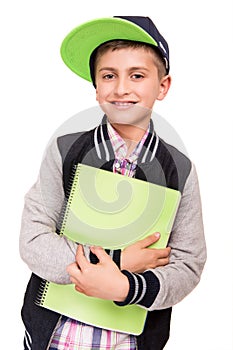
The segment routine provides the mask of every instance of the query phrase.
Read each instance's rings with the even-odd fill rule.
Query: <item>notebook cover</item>
[[[65,285],[59,285],[45,280],[40,287],[40,289],[36,303],[39,305],[74,319],[76,319],[87,324],[106,329],[118,331],[124,333],[139,335],[143,329],[147,312],[146,310],[136,305],[130,305],[121,307],[116,305],[113,301],[90,297],[88,297],[76,291],[73,284]]]
[[[76,168],[69,198],[66,204],[61,227],[60,234],[64,234],[68,238],[78,243],[90,245],[99,245],[106,249],[121,249],[157,231],[161,233],[161,238],[153,247],[162,248],[166,247],[181,196],[180,192],[166,187],[157,185],[152,183],[114,173],[82,164],[78,164]]]
[[[152,246],[156,248],[162,248],[166,247],[178,207],[181,195],[178,191],[137,179],[124,176],[79,163],[74,169],[69,198],[65,204],[60,227],[60,233],[73,241],[83,244],[101,246],[106,249],[121,249],[155,232],[160,232],[161,238]],[[118,306],[111,301],[88,297],[76,291],[73,285],[59,285],[45,281],[41,286],[36,303],[42,306],[70,317],[94,326],[137,335],[143,331],[147,310],[137,305],[130,305],[122,307]]]

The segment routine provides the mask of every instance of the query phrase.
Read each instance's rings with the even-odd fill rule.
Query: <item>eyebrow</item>
[[[112,71],[116,69],[112,67],[103,67],[98,70],[100,72],[104,70],[108,70]]]
[[[142,70],[148,71],[149,69],[143,66],[142,67],[138,66],[134,66],[136,67],[131,67],[128,69],[129,71]],[[112,71],[119,70],[113,67],[103,67],[98,70],[100,72],[106,70]]]

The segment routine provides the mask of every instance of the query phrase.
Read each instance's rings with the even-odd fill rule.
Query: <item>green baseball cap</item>
[[[116,16],[112,18],[101,18],[89,21],[73,29],[64,39],[61,46],[61,55],[64,62],[72,71],[81,77],[91,82],[92,82],[92,78],[90,70],[90,59],[93,52],[97,47],[106,42],[113,40],[127,40],[141,42],[157,47],[164,61],[167,72],[169,72],[169,51],[168,44],[149,17],[133,16]]]

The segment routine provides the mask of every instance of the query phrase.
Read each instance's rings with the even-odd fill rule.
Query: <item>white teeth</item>
[[[128,106],[133,104],[133,102],[113,102],[113,104],[120,106]]]

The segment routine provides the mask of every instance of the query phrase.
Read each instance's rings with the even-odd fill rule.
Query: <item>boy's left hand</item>
[[[77,291],[86,295],[103,299],[118,301],[124,301],[129,291],[129,283],[127,278],[119,269],[108,254],[100,247],[91,247],[92,253],[96,255],[99,260],[97,264],[90,263],[86,258],[84,254],[83,246],[79,244],[76,255],[76,262],[71,264],[67,268],[67,272],[69,273],[71,282],[75,284],[75,288]]]

